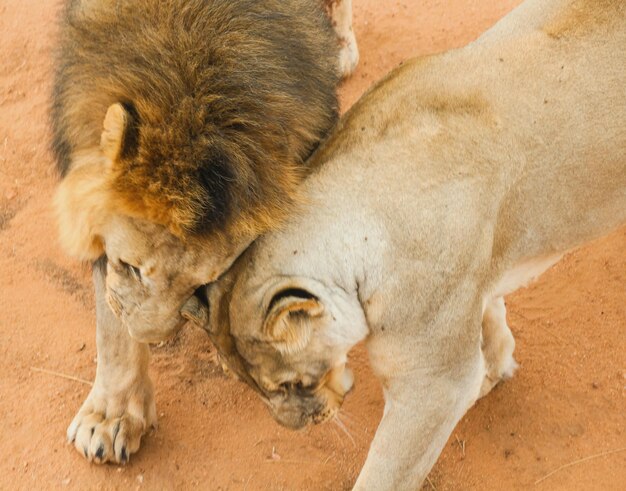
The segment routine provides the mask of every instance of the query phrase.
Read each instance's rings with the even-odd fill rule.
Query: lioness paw
[[[138,391],[134,390],[131,396],[127,393],[112,397],[104,397],[94,388],[69,426],[67,432],[67,439],[88,460],[99,464],[109,462],[120,464],[124,464],[128,462],[130,455],[138,451],[142,437],[150,427],[156,426],[156,409],[151,385]]]
[[[485,309],[482,322],[482,336],[483,340],[482,351],[485,361],[486,373],[479,397],[483,397],[496,385],[501,381],[512,377],[518,366],[513,356],[515,341],[506,321],[506,309],[503,297],[499,297],[490,300]]]

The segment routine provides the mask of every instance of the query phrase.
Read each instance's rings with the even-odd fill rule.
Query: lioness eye
[[[136,267],[120,259],[120,264],[130,272],[130,273],[137,281],[141,281],[141,271]]]

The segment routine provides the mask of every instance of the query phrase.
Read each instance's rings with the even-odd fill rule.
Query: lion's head
[[[262,219],[253,219],[243,214],[219,228],[219,219],[212,217],[216,228],[211,234],[193,233],[202,210],[189,201],[177,203],[170,190],[156,182],[143,194],[137,182],[133,193],[128,193],[124,175],[137,157],[123,154],[133,131],[133,115],[120,104],[114,104],[107,110],[99,151],[86,152],[75,160],[75,164],[61,183],[55,199],[60,225],[62,242],[71,253],[85,260],[94,260],[103,255],[107,257],[107,300],[111,308],[127,327],[134,338],[144,342],[159,341],[172,334],[183,322],[179,309],[200,285],[216,279],[248,244],[263,226]],[[194,180],[188,179],[189,194],[202,194],[204,189],[194,189]],[[150,203],[150,199],[158,199],[160,193],[167,206]],[[186,176],[182,174],[177,177],[185,184]]]
[[[62,18],[52,112],[53,148],[63,178],[55,199],[63,244],[71,254],[87,261],[107,255],[107,296],[110,304],[134,337],[142,341],[162,339],[181,323],[180,308],[199,285],[215,280],[256,236],[278,224],[297,200],[296,191],[306,169],[305,160],[337,119],[337,42],[321,6],[309,0],[239,2],[178,0],[166,3],[144,0],[133,2],[68,2]]]

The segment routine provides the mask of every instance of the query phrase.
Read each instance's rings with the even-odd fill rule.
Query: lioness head
[[[267,266],[255,252],[255,243],[218,282],[206,288],[210,309],[208,332],[228,367],[257,391],[269,407],[275,419],[283,425],[296,429],[311,423],[322,423],[337,413],[353,383],[352,373],[347,367],[347,354],[354,344],[364,337],[367,330],[361,307],[353,296],[310,278],[269,273]]]

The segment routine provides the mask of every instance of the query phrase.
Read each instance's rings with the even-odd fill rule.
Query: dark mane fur
[[[295,185],[302,178],[304,162],[337,119],[336,86],[338,82],[336,41],[320,3],[312,0],[74,0],[68,2],[61,21],[61,37],[53,99],[53,148],[62,177],[71,171],[74,154],[98,150],[104,115],[111,104],[121,101],[131,116],[131,132],[125,135],[120,161],[110,186],[117,210],[163,224],[182,233],[208,233],[243,215],[255,220],[289,206]]]

